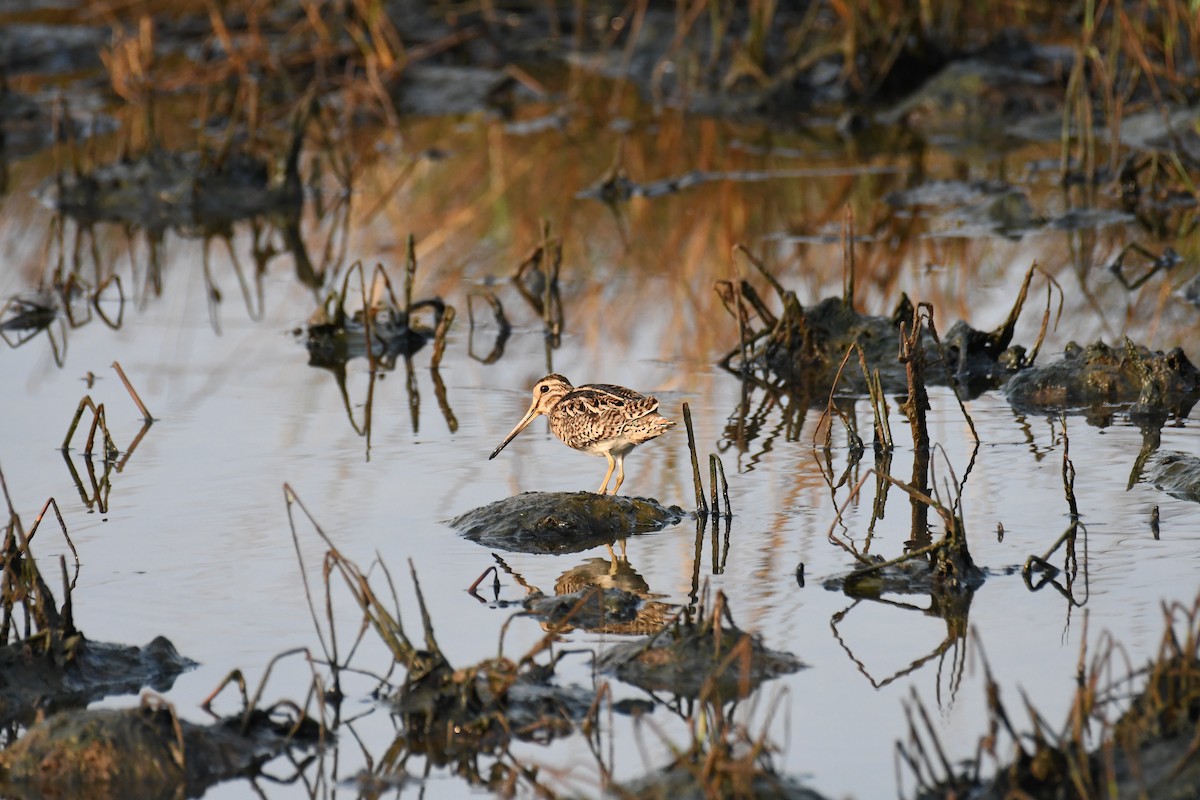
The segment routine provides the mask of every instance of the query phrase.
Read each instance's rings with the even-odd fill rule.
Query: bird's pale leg
[[[608,462],[608,468],[603,481],[597,493],[602,495],[605,494],[608,483],[616,465],[610,452],[605,452],[604,454]]]
[[[624,453],[621,453],[616,456],[617,474],[616,483],[613,489],[612,493],[615,497],[619,488],[623,481],[624,475],[623,460],[624,462]]]

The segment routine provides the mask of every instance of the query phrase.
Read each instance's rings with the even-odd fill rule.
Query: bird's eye
[[[546,385],[542,385],[540,388],[540,392],[544,393],[548,392],[550,386]]]

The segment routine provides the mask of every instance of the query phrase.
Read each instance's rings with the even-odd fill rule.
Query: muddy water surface
[[[1161,634],[1160,602],[1196,596],[1200,508],[1130,478],[1145,436],[1125,416],[1021,415],[994,391],[967,403],[982,441],[977,450],[951,393],[931,389],[936,483],[964,478],[962,512],[975,562],[991,574],[971,600],[938,615],[928,594],[856,601],[821,585],[854,565],[827,537],[837,508],[873,460],[871,453],[836,490],[850,455],[840,426],[828,457],[814,446],[819,410],[754,413],[764,397],[751,393],[747,430],[737,435],[743,386],[716,365],[738,337],[711,284],[752,270],[730,252],[744,242],[805,305],[842,290],[840,226],[846,204],[856,212],[859,309],[889,315],[901,292],[932,305],[942,331],[960,317],[985,330],[1004,320],[1025,270],[1034,259],[1062,285],[1065,309],[1041,356],[1054,358],[1070,340],[1133,338],[1154,348],[1181,346],[1196,360],[1200,313],[1177,292],[1197,271],[1197,236],[1168,241],[1185,257],[1179,267],[1129,291],[1106,269],[1123,245],[1149,237],[1132,221],[1065,223],[1072,206],[1110,210],[1116,199],[1062,192],[1054,175],[1030,167],[1057,154],[1053,144],[996,150],[872,153],[743,124],[651,114],[628,97],[611,117],[604,85],[551,127],[537,122],[559,108],[526,107],[524,127],[486,116],[406,122],[401,132],[355,143],[364,168],[352,191],[346,228],[307,207],[301,227],[310,253],[344,241],[346,256],[318,290],[299,283],[289,254],[272,259],[244,302],[228,247],[214,239],[206,281],[202,239],[165,232],[158,278],[149,274],[147,233],[98,223],[78,256],[90,270],[121,275],[127,297],[121,327],[56,325],[18,348],[0,350],[4,380],[0,459],[17,510],[33,515],[49,495],[58,499],[83,563],[76,594],[76,621],[95,640],[142,643],[161,633],[202,666],[180,678],[168,697],[186,717],[233,667],[255,676],[282,649],[317,644],[287,524],[282,485],[287,481],[347,555],[365,564],[377,554],[396,577],[403,616],[418,624],[404,561],[413,560],[446,655],[464,665],[495,654],[510,608],[464,591],[495,560],[491,551],[458,537],[445,520],[517,492],[594,489],[604,462],[564,448],[538,421],[492,462],[487,457],[525,410],[531,385],[550,370],[582,382],[613,382],[656,394],[669,418],[691,405],[701,457],[722,453],[735,516],[716,539],[689,521],[627,542],[628,563],[662,600],[687,605],[705,583],[726,593],[737,623],[810,667],[767,683],[736,712],[752,730],[769,729],[779,770],[830,796],[894,796],[893,744],[906,734],[902,703],[913,691],[928,705],[952,759],[970,756],[985,725],[979,642],[1008,697],[1023,689],[1047,720],[1063,720],[1083,639],[1111,632],[1136,662],[1149,657]],[[459,311],[440,372],[451,417],[438,405],[427,347],[372,382],[364,359],[348,362],[343,395],[335,372],[310,366],[300,330],[351,261],[381,262],[399,285],[406,234],[417,236],[416,298],[439,295]],[[11,165],[11,189],[0,201],[0,297],[30,291],[61,255],[70,261],[77,227],[67,221],[65,253],[46,210],[30,194],[53,171],[52,159],[42,154]],[[125,451],[140,428],[139,416],[110,366],[119,360],[156,420],[111,482],[103,509],[82,499],[67,462],[92,492],[79,437],[65,457],[57,450],[81,396],[104,402],[117,446]],[[548,349],[540,319],[507,280],[538,238],[543,217],[564,237],[562,344]],[[600,736],[601,752],[618,780],[635,778],[668,760],[668,742],[687,739],[681,718],[663,706],[651,715],[654,731],[618,714]],[[694,507],[685,437],[680,427],[630,455],[624,491]],[[917,205],[890,195],[941,180],[983,181],[1018,175],[1032,212],[1015,221],[964,213],[982,194]],[[1074,488],[1088,532],[1077,542],[1078,572],[1034,592],[1013,568],[1048,550],[1068,524],[1062,477],[1065,429],[1077,475]],[[601,769],[578,735],[546,747],[519,743],[512,750],[558,789],[596,794]],[[702,170],[708,179],[666,195],[608,206],[578,194],[603,177],[622,138],[626,173],[645,184]],[[343,733],[325,779],[344,779],[388,749],[396,730],[378,710],[353,723],[362,743]],[[603,548],[562,556],[498,553],[510,571],[548,594],[562,573],[608,554]],[[893,490],[868,548],[890,559],[910,535],[908,498]],[[494,291],[514,328],[498,360],[482,363],[499,331],[479,304],[473,332],[467,321],[468,294]],[[836,532],[866,548],[872,480]],[[270,687],[281,696],[303,696],[309,669],[293,659],[277,668]],[[545,633],[535,620],[519,619],[506,629],[504,653],[522,653]],[[1161,449],[1200,452],[1195,423],[1185,420],[1162,429]],[[893,401],[894,475],[911,474],[911,442]],[[1038,330],[1046,282],[1037,283],[1016,339],[1031,346]],[[586,657],[564,659],[558,679],[591,687],[599,680]],[[469,784],[433,768],[425,796],[468,796]],[[370,711],[370,678],[351,679],[346,717]],[[251,270],[251,233],[239,224],[230,242],[242,270]],[[618,637],[576,631],[566,645],[599,648]],[[506,572],[498,599],[518,602],[527,590]],[[387,657],[369,642],[359,663],[382,674]],[[347,638],[357,626],[357,612],[346,603],[339,612]],[[269,786],[268,797],[304,796],[303,786]],[[247,785],[218,786],[209,797],[241,797]],[[311,536],[301,540],[311,565],[324,550]],[[637,689],[613,683],[616,699],[644,697]],[[866,431],[869,407],[860,400],[855,410]],[[61,547],[48,536],[41,558]],[[329,186],[326,205],[345,199]],[[358,432],[370,413],[370,441]]]

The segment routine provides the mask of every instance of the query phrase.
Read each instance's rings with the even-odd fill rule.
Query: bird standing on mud
[[[657,437],[676,423],[658,414],[658,400],[620,386],[604,384],[591,384],[575,387],[561,374],[549,374],[538,381],[533,390],[532,402],[526,414],[490,456],[489,460],[496,457],[502,449],[539,415],[546,415],[552,432],[565,444],[574,449],[607,457],[608,469],[597,492],[604,495],[615,467],[617,475],[611,494],[616,494],[624,479],[624,457],[637,445]]]

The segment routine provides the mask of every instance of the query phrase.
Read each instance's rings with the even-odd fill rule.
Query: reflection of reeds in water
[[[874,155],[859,164],[851,151],[815,150],[807,157],[834,171],[824,176],[702,183],[667,196],[633,199],[610,209],[595,200],[561,203],[608,171],[616,135],[574,119],[567,130],[510,136],[500,121],[482,122],[452,131],[449,121],[416,121],[408,128],[412,153],[437,145],[450,155],[413,171],[380,212],[389,225],[372,224],[362,236],[386,250],[397,225],[424,231],[422,254],[440,291],[466,275],[468,281],[507,274],[539,240],[538,217],[554,203],[553,223],[564,241],[563,302],[569,312],[568,330],[586,350],[649,350],[648,356],[673,361],[709,361],[737,335],[709,287],[716,280],[736,276],[739,266],[730,254],[735,244],[772,236],[766,260],[805,305],[835,290],[841,279],[841,259],[836,232],[845,206],[852,207],[862,237],[856,251],[857,307],[876,314],[890,310],[902,288],[934,306],[945,327],[959,317],[989,327],[1001,309],[979,304],[983,285],[1015,285],[1033,255],[1070,289],[1064,316],[1095,332],[1098,324],[1125,328],[1128,319],[1165,318],[1161,282],[1131,294],[1097,282],[1087,271],[1122,246],[1125,233],[1119,229],[1085,230],[1011,243],[996,239],[921,238],[929,231],[929,218],[879,201],[886,192],[964,170],[980,177],[1003,175],[1010,167],[974,163],[934,151]],[[665,114],[653,130],[623,135],[624,169],[638,180],[652,180],[697,169],[736,172],[797,166],[795,159],[759,154],[734,140],[772,142],[763,129]],[[398,166],[381,162],[366,191],[388,187]],[[1051,207],[1061,202],[1050,186],[1030,186],[1032,201]],[[1006,166],[1047,152],[1033,145],[1002,160]],[[1196,327],[1179,309],[1170,309],[1172,323]],[[1104,308],[1130,307],[1118,317]],[[513,325],[531,324],[533,319],[512,318]],[[1074,266],[1078,271],[1069,281],[1063,273]],[[636,105],[623,109],[637,117]]]
[[[404,148],[373,157],[371,150],[385,140],[376,130],[316,137],[326,164],[341,163],[345,150],[357,153],[349,174],[339,167],[325,170],[325,192],[344,193],[347,233],[337,236],[320,217],[309,217],[300,232],[326,269],[344,269],[348,246],[398,265],[404,257],[399,230],[419,231],[422,266],[433,290],[453,300],[472,282],[508,274],[542,238],[539,218],[546,215],[560,234],[564,254],[562,292],[570,334],[591,352],[637,350],[662,360],[708,363],[737,336],[710,287],[715,280],[738,276],[741,265],[729,254],[739,241],[755,248],[767,236],[766,261],[805,305],[837,290],[842,274],[837,232],[845,207],[852,208],[862,238],[856,250],[856,307],[874,313],[889,311],[901,289],[934,305],[940,320],[980,316],[980,287],[1015,282],[1009,263],[1025,268],[1031,251],[1070,288],[1065,318],[1086,319],[1087,331],[1160,321],[1172,341],[1197,328],[1193,317],[1166,303],[1170,281],[1152,281],[1132,293],[1097,283],[1088,271],[1126,243],[1121,229],[1084,230],[1017,244],[993,239],[922,238],[929,229],[929,218],[879,201],[886,192],[948,175],[1002,176],[1047,150],[1033,145],[988,164],[931,150],[860,155],[842,144],[800,143],[766,128],[664,113],[653,128],[637,127],[621,139],[623,168],[636,180],[653,180],[700,169],[734,174],[729,179],[699,184],[664,197],[634,199],[610,209],[596,201],[570,199],[608,169],[618,136],[582,114],[568,118],[566,130],[511,135],[500,120],[406,119]],[[99,252],[137,255],[133,246],[107,230],[100,232]],[[1056,188],[1030,186],[1033,204],[1050,207],[1063,203]],[[166,143],[195,137],[160,122],[156,135]],[[817,166],[810,177],[770,178],[771,170]],[[630,96],[618,112],[636,121],[646,113]],[[519,111],[526,116],[557,112],[557,107],[533,105]],[[1195,250],[1194,235],[1178,245],[1185,259]],[[584,103],[598,100],[585,84],[576,99]],[[530,315],[509,320],[518,327],[533,323]],[[757,174],[756,180],[737,180],[738,172]],[[1068,282],[1062,273],[1071,267],[1078,273]]]
[[[1019,734],[1015,717],[1008,710],[985,654],[982,658],[989,722],[966,766],[953,767],[919,697],[905,707],[909,722],[908,740],[897,744],[897,754],[918,797],[956,796],[1193,797],[1200,773],[1196,757],[1196,720],[1200,707],[1200,597],[1189,606],[1181,603],[1163,604],[1164,632],[1157,651],[1145,667],[1134,670],[1124,649],[1107,634],[1100,637],[1089,662],[1086,617],[1072,703],[1064,722],[1056,729],[1022,696],[1031,732]],[[982,655],[982,645],[975,636],[976,647]]]
[[[103,513],[107,511],[112,472],[121,473],[154,421],[147,409],[118,362],[113,362],[113,366],[131,398],[143,416],[143,425],[127,448],[122,452],[117,446],[108,427],[104,402],[97,404],[88,394],[82,398],[70,423],[61,448],[63,457],[84,505]],[[82,452],[90,487],[85,487],[76,469],[70,453],[71,444],[80,422],[84,420],[86,411],[91,411],[90,423]],[[92,455],[97,442],[97,434],[100,435],[101,460],[104,468],[102,476],[97,480]]]

